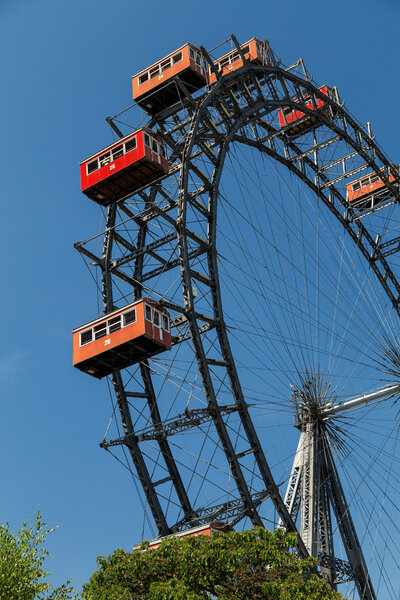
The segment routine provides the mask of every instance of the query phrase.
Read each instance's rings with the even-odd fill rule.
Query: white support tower
[[[310,555],[320,559],[320,570],[332,589],[336,589],[338,583],[354,580],[361,600],[376,600],[375,594],[350,512],[333,458],[331,441],[327,425],[334,416],[370,404],[380,402],[400,392],[400,385],[395,384],[337,403],[329,401],[328,386],[322,383],[319,377],[306,380],[303,389],[293,389],[292,394],[295,417],[295,425],[301,432],[284,501],[294,522],[301,514],[300,535]],[[347,557],[346,561],[335,558],[331,517],[333,511]]]

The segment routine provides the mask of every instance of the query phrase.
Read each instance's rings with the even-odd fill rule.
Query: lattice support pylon
[[[349,572],[356,585],[361,599],[374,600],[376,597],[351,515],[350,507],[345,497],[332,452],[330,439],[326,424],[333,415],[374,402],[379,402],[399,391],[399,385],[392,385],[340,403],[331,404],[323,393],[319,398],[317,392],[321,390],[320,385],[307,382],[303,390],[295,390],[296,401],[295,406],[296,426],[301,432],[284,500],[286,506],[294,522],[301,513],[300,535],[310,555],[319,558],[321,562],[320,571],[333,590],[339,582],[349,579]],[[348,564],[335,558],[331,512],[335,515],[337,525],[347,557]]]

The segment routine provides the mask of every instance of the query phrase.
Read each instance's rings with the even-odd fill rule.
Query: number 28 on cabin
[[[144,298],[77,328],[73,330],[73,365],[78,369],[98,379],[110,374],[115,370],[120,370],[171,348],[170,318],[167,310],[148,298]]]

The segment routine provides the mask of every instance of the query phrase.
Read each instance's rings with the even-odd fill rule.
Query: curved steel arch
[[[360,220],[345,219],[331,199],[326,196],[320,186],[300,169],[295,166],[293,161],[267,146],[269,140],[283,135],[280,131],[266,125],[269,135],[261,142],[236,136],[235,140],[255,147],[283,164],[308,185],[313,192],[318,196],[341,223],[367,260],[391,301],[399,317],[400,284],[372,236]],[[379,148],[346,111],[322,93],[310,83],[280,69],[249,64],[237,71],[226,75],[218,81],[208,94],[204,96],[194,115],[190,128],[191,138],[187,148],[193,147],[202,114],[219,94],[231,85],[233,80],[237,80],[240,75],[263,73],[267,75],[279,75],[280,79],[286,79],[304,87],[317,98],[322,99],[343,119],[353,126],[355,133],[369,146],[369,152],[379,157],[382,166],[389,168],[392,164]],[[224,136],[222,155],[218,157],[218,167],[213,175],[212,190],[217,189],[223,166],[223,159],[229,144],[238,129],[255,118],[254,114],[262,107],[273,107],[273,111],[288,105],[299,107],[299,103],[292,102],[285,95],[279,100],[266,98],[259,100],[252,106],[242,109],[239,117],[233,122],[230,131]],[[303,113],[312,115],[349,143],[373,170],[377,171],[381,168],[349,134],[319,112],[300,105]],[[355,211],[332,183],[328,189],[350,217],[355,216]],[[399,188],[395,185],[400,182],[399,174],[392,184],[387,177],[381,177],[393,195],[393,202],[400,202]],[[329,183],[329,178],[309,159],[305,157],[302,159],[323,184]],[[187,202],[186,175],[184,168],[180,194]],[[284,142],[285,146],[297,154],[302,154],[294,142],[286,138]],[[183,151],[182,164],[191,157],[188,151]],[[388,283],[388,279],[392,284],[392,289]],[[363,243],[363,239],[367,241],[367,245]],[[380,267],[376,264],[379,259]]]
[[[285,527],[292,530],[293,525],[282,508],[280,495],[265,458],[246,404],[230,346],[228,333],[224,324],[223,307],[219,283],[217,253],[217,235],[216,228],[219,185],[229,144],[234,141],[250,145],[267,154],[287,167],[307,184],[332,212],[356,244],[370,265],[391,301],[398,315],[399,313],[398,302],[369,252],[361,241],[362,237],[356,235],[349,222],[344,219],[315,182],[307,178],[287,159],[258,141],[236,135],[237,131],[245,125],[254,121],[254,117],[264,105],[260,100],[242,111],[220,144],[211,181],[212,186],[209,195],[208,212],[208,250],[207,254],[215,323],[222,356],[227,372],[240,419],[249,441],[250,448],[253,452],[265,486]],[[190,163],[192,150],[196,142],[199,126],[202,120],[202,112],[207,108],[218,91],[217,86],[204,99],[193,119],[190,129],[191,137],[187,141],[182,157],[179,222],[179,240],[184,297],[191,334],[204,386],[208,393],[208,399],[212,407],[216,405],[215,395],[200,334],[196,326],[196,320],[190,317],[195,308],[185,232],[186,211],[188,204],[188,169],[186,165]],[[343,535],[349,537],[349,531],[353,537],[352,542],[358,549],[356,556],[352,553],[354,576],[361,598],[370,599],[376,598],[365,564],[351,518],[349,516],[351,525]],[[215,424],[229,460],[236,456],[233,451],[227,448],[227,431]],[[374,247],[374,242],[366,229],[360,222],[356,222],[356,226],[370,245]],[[384,258],[380,257],[383,266],[398,290],[398,284]],[[242,484],[235,472],[241,465],[230,463],[239,491]],[[333,191],[345,208],[346,201],[337,190]],[[294,151],[300,151],[291,140],[288,144]],[[276,134],[276,130],[270,127],[266,127],[271,135]],[[221,88],[224,81],[220,81],[217,85]],[[245,498],[244,504],[248,512]]]

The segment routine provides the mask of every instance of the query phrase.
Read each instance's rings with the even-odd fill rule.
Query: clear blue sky
[[[272,47],[287,65],[302,57],[317,82],[337,85],[348,109],[362,122],[371,121],[380,144],[391,159],[398,163],[400,83],[398,77],[400,6],[397,0],[339,0],[331,3],[259,0],[247,3],[204,0],[200,3],[121,0],[68,0],[0,0],[0,39],[2,92],[0,97],[1,131],[1,283],[2,341],[0,352],[1,421],[0,426],[1,481],[0,521],[8,520],[13,527],[32,517],[40,504],[48,523],[61,526],[50,542],[52,581],[59,584],[70,576],[77,588],[90,577],[98,554],[109,554],[116,547],[129,548],[140,539],[142,527],[141,507],[129,475],[113,459],[98,447],[110,417],[110,403],[105,382],[98,382],[74,371],[71,365],[71,329],[97,313],[88,273],[72,244],[99,230],[99,208],[80,194],[78,162],[113,140],[104,119],[130,104],[130,76],[187,41],[211,48],[233,33],[243,42],[254,35],[269,39]]]

